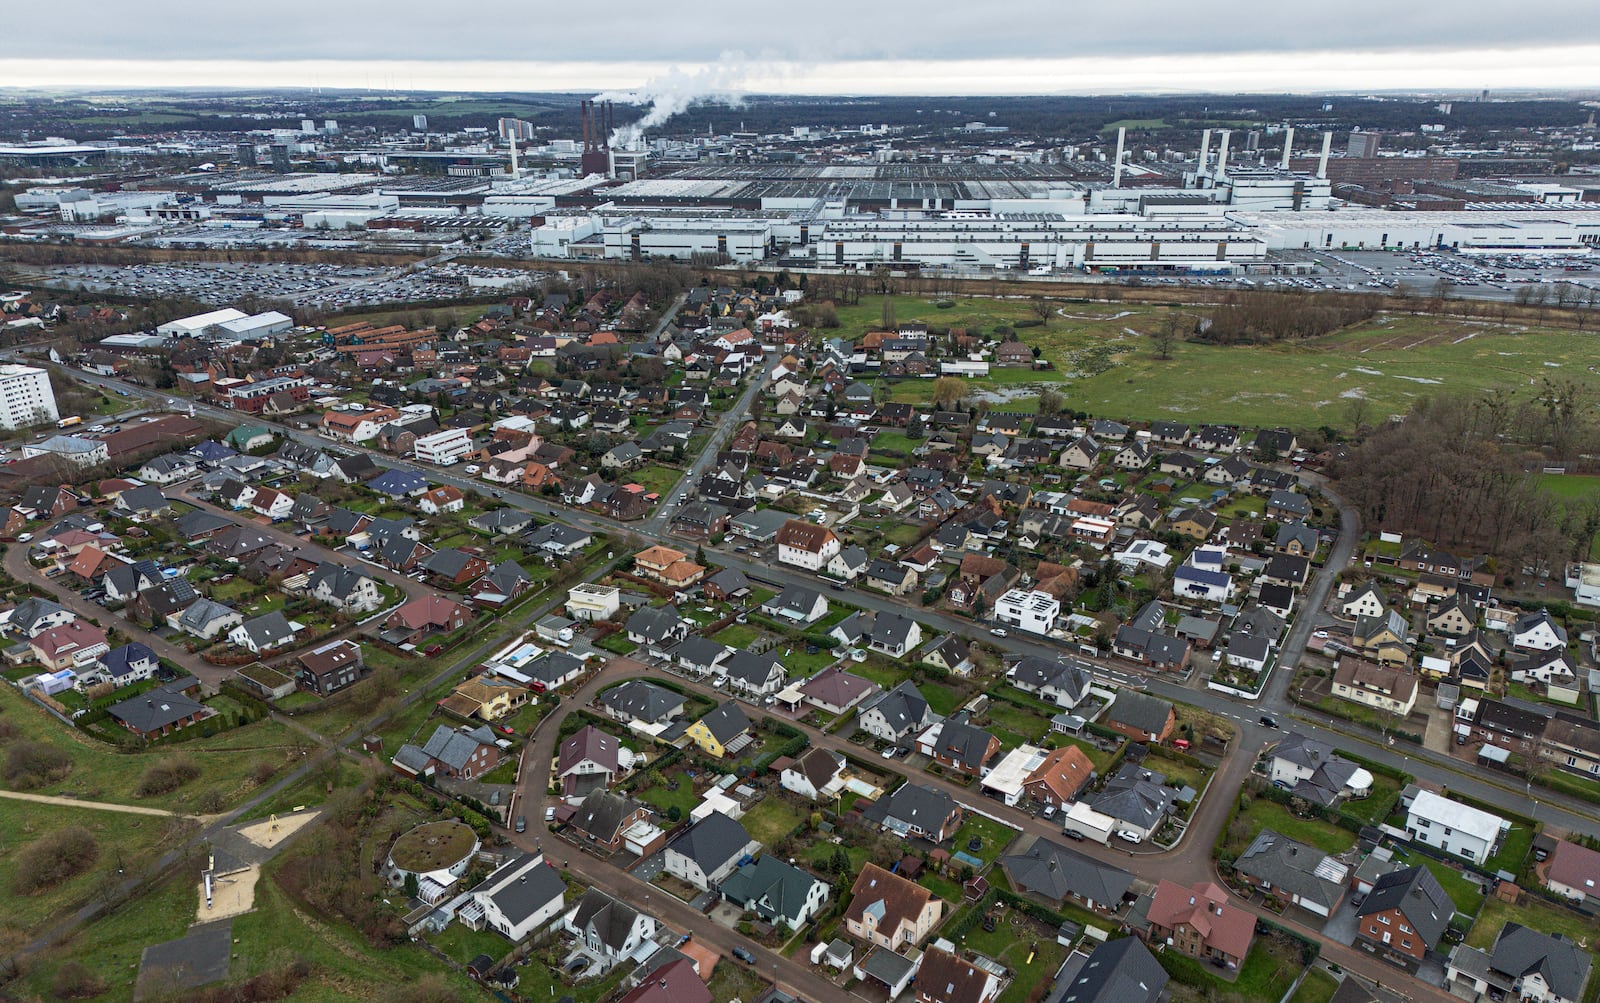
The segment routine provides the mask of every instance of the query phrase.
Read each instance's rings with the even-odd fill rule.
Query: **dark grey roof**
[[[1128,689],[1122,688],[1117,691],[1116,697],[1107,713],[1112,721],[1119,722],[1151,734],[1159,734],[1165,727],[1168,715],[1172,710],[1172,705],[1164,700]]]
[[[726,898],[753,910],[769,919],[782,918],[794,922],[807,902],[812,889],[820,880],[808,872],[787,863],[769,854],[739,868],[722,883],[721,890]]]
[[[667,849],[688,858],[709,874],[746,852],[752,841],[749,833],[739,822],[719,811],[714,811],[686,830],[668,844]]]
[[[490,874],[473,892],[486,895],[513,925],[519,924],[565,894],[566,886],[557,870],[543,860],[542,855],[523,854],[502,865]]]
[[[635,679],[624,683],[602,694],[601,701],[607,707],[640,720],[657,723],[669,716],[684,704],[684,696],[643,680]]]
[[[752,687],[766,686],[775,669],[780,675],[784,672],[782,661],[774,649],[765,654],[757,654],[744,648],[735,651],[722,666],[722,670],[732,679],[736,679]]]
[[[892,647],[903,647],[908,643],[910,633],[917,622],[909,617],[894,612],[882,611],[875,618],[870,639],[875,644]]]
[[[259,648],[274,648],[286,643],[293,638],[295,631],[281,611],[275,610],[244,622],[241,626]]]
[[[972,771],[977,772],[987,760],[992,736],[985,730],[969,724],[964,710],[946,720],[940,727],[936,743],[933,747],[935,755],[952,760]]]
[[[563,651],[551,651],[524,665],[521,670],[526,676],[549,685],[557,685],[581,669],[584,663],[582,659]]]
[[[700,721],[719,743],[725,745],[734,738],[750,729],[751,724],[737,701],[728,700],[704,716]]]
[[[881,823],[893,818],[925,832],[937,832],[956,808],[954,800],[944,790],[908,782],[886,797],[881,798],[863,812],[863,818]]]
[[[1080,699],[1087,691],[1092,681],[1088,673],[1080,664],[1035,656],[1025,656],[1009,671],[1013,681],[1018,685],[1038,689],[1048,687],[1064,690],[1075,700]]]
[[[118,507],[129,512],[156,512],[168,507],[170,503],[159,487],[152,485],[141,485],[123,491],[119,496]]]
[[[574,827],[604,842],[614,841],[624,820],[635,811],[635,806],[625,797],[598,787],[586,796],[569,821]]]
[[[308,580],[308,588],[313,592],[326,582],[332,597],[339,599],[345,599],[359,588],[362,582],[370,577],[361,571],[331,562],[323,561],[312,571]]]
[[[1453,902],[1428,868],[1422,865],[1415,865],[1386,874],[1377,881],[1358,910],[1360,917],[1398,908],[1430,948],[1438,942],[1454,913]]]
[[[580,931],[593,930],[602,944],[613,953],[626,945],[628,937],[639,914],[638,910],[596,888],[589,888],[579,901],[573,917],[573,926]]]
[[[195,509],[178,517],[175,524],[180,533],[187,539],[193,539],[206,533],[214,532],[232,525],[230,520],[218,514],[199,509]]]
[[[1101,862],[1057,843],[1042,838],[1036,840],[1026,853],[1014,854],[1002,857],[1000,863],[1015,887],[1058,902],[1072,895],[1096,902],[1116,906],[1130,886],[1133,876],[1128,872]]]
[[[680,632],[682,619],[673,606],[653,607],[645,606],[634,612],[627,621],[626,629],[629,634],[636,634],[645,638],[646,643],[658,643]]]
[[[1327,855],[1317,848],[1296,842],[1270,829],[1263,829],[1237,860],[1236,867],[1239,872],[1327,908],[1330,913],[1343,897],[1345,886],[1341,880],[1336,880],[1334,875],[1347,873],[1342,867],[1318,872]]]
[[[1106,942],[1095,948],[1074,979],[1063,992],[1059,1003],[1156,1003],[1169,980],[1166,971],[1139,938],[1128,936]]]
[[[896,733],[902,733],[910,728],[919,726],[927,720],[928,704],[910,680],[905,680],[889,691],[870,701],[862,707],[862,713],[870,709],[875,709],[882,714]]]
[[[1154,829],[1169,812],[1177,791],[1164,785],[1164,774],[1147,770],[1134,763],[1124,763],[1117,773],[1106,784],[1092,805],[1094,810],[1146,829]]]
[[[192,684],[193,679],[183,679],[112,705],[107,710],[111,716],[142,733],[154,732],[173,724],[191,715],[203,712],[205,707],[180,691],[185,684]]]
[[[1565,1000],[1576,1000],[1581,997],[1590,972],[1591,957],[1564,937],[1542,933],[1514,923],[1507,923],[1500,933],[1491,955],[1491,968],[1517,979],[1538,972],[1550,989]]]
[[[475,555],[469,554],[457,548],[448,548],[429,555],[420,562],[421,566],[429,572],[453,579],[475,559]]]
[[[458,730],[440,724],[422,749],[430,757],[457,771],[464,767],[481,745],[493,745],[495,741],[494,733],[485,726],[470,729],[464,728]]]

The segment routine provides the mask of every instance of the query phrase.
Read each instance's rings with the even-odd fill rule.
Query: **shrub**
[[[27,845],[17,857],[17,867],[12,883],[12,891],[19,895],[33,895],[66,881],[88,870],[98,858],[99,848],[92,834],[82,826],[72,826]]]
[[[458,1003],[460,997],[441,975],[430,974],[407,986],[394,988],[389,997],[392,1003]]]
[[[198,765],[188,757],[170,757],[153,764],[145,770],[136,786],[135,795],[141,798],[155,796],[171,792],[199,776],[201,771]]]
[[[69,960],[56,971],[51,983],[53,996],[58,999],[76,999],[91,998],[103,994],[107,988],[106,983],[100,977],[81,962],[74,960]]]
[[[72,765],[70,757],[64,750],[43,742],[29,741],[15,744],[8,749],[3,769],[0,773],[14,788],[27,790],[60,780],[70,773]]]
[[[21,736],[20,729],[12,722],[8,720],[0,719],[0,745],[7,744]]]

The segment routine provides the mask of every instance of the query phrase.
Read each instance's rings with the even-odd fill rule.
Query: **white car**
[[[999,638],[1003,638],[1007,636],[1007,631],[1003,628],[996,627],[991,629],[989,633],[993,636]]]
[[[1120,830],[1115,833],[1117,837],[1131,843],[1138,844],[1142,842],[1143,837],[1139,834],[1130,830]]]
[[[466,475],[475,475],[479,473],[481,468],[477,465],[468,465],[463,468]]]

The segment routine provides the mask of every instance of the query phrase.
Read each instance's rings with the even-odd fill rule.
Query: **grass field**
[[[952,839],[952,853],[959,851],[981,859],[987,864],[993,863],[1018,835],[1018,831],[986,817],[969,814]],[[970,849],[968,843],[974,836],[982,840],[981,848],[976,850]]]
[[[1310,969],[1289,1003],[1328,1003],[1338,988],[1340,983],[1334,976],[1321,969]]]
[[[749,834],[765,846],[772,846],[789,833],[803,821],[798,810],[782,798],[769,796],[757,803],[741,820]]]
[[[1457,911],[1468,916],[1474,915],[1484,901],[1481,886],[1463,876],[1461,872],[1443,862],[1419,853],[1409,855],[1397,850],[1395,859],[1409,865],[1422,864],[1428,867],[1451,898]]]
[[[1035,922],[1026,920],[1019,911],[1007,917],[1008,922],[993,931],[985,931],[981,924],[974,926],[962,940],[961,946],[975,951],[1002,964],[1012,973],[1012,983],[999,995],[997,1003],[1022,1003],[1030,998],[1039,986],[1047,983],[1065,959],[1066,949]],[[959,894],[951,901],[960,902]]]
[[[1348,425],[1352,398],[1364,397],[1369,421],[1406,411],[1417,398],[1440,392],[1471,392],[1502,386],[1526,391],[1544,376],[1576,378],[1593,390],[1600,390],[1600,372],[1591,371],[1589,336],[1573,332],[1512,327],[1441,317],[1387,315],[1333,335],[1291,344],[1227,347],[1180,343],[1170,361],[1157,360],[1145,336],[1160,325],[1166,308],[1140,305],[1063,303],[1048,326],[1021,328],[1018,334],[1057,367],[1053,373],[997,369],[990,378],[969,380],[973,389],[1011,409],[1028,407],[1040,387],[1052,385],[1066,394],[1068,405],[1098,415],[1136,419],[1173,418],[1273,426]],[[957,299],[951,309],[939,310],[929,298],[894,296],[896,321],[922,320],[937,328],[955,326],[991,334],[996,326],[1036,318],[1026,300]],[[865,297],[859,305],[839,309],[843,335],[853,337],[881,325],[882,297]],[[906,380],[894,385],[894,400],[921,401],[931,396],[933,380]],[[1573,484],[1559,490],[1584,491]]]
[[[1513,922],[1540,932],[1562,934],[1590,951],[1600,937],[1593,922],[1579,914],[1529,897],[1514,906],[1491,897],[1486,899],[1475,923],[1468,935],[1467,944],[1484,950],[1492,947],[1505,923]]]
[[[138,870],[153,860],[154,850],[185,830],[182,823],[162,817],[120,814],[99,810],[2,800],[0,804],[0,859],[0,893],[5,896],[6,906],[0,927],[31,931],[68,906],[93,898],[101,881],[114,876],[120,867]],[[95,862],[86,871],[52,888],[31,896],[11,894],[18,867],[17,854],[31,843],[48,840],[70,825],[85,828],[92,834],[99,849]]]
[[[1244,824],[1239,835],[1234,837],[1234,826],[1230,824],[1230,837],[1225,846],[1226,850],[1236,856],[1244,850],[1261,830],[1269,828],[1289,838],[1335,855],[1348,849],[1356,842],[1355,834],[1322,820],[1297,818],[1284,806],[1265,798],[1257,797],[1236,819]]]
[[[259,764],[284,765],[310,743],[275,721],[262,721],[215,735],[131,755],[118,753],[102,742],[62,725],[9,686],[0,688],[0,715],[18,730],[18,739],[44,742],[66,751],[73,761],[72,771],[62,782],[49,784],[45,792],[89,800],[142,805],[198,814],[200,800],[213,790],[224,808],[239,802],[255,785],[251,777]],[[200,776],[168,794],[141,799],[133,794],[145,769],[166,757],[188,757],[200,767]]]

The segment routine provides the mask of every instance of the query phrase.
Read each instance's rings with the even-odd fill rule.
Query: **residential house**
[[[633,679],[606,691],[600,695],[600,703],[605,710],[619,720],[651,726],[663,724],[681,716],[684,711],[685,700],[683,695],[640,679]]]
[[[1270,829],[1262,829],[1234,864],[1235,872],[1263,892],[1322,917],[1329,917],[1337,909],[1349,887],[1350,869],[1347,865],[1311,846],[1296,842]]]
[[[567,828],[577,837],[589,844],[609,852],[619,850],[623,845],[625,833],[632,827],[650,819],[651,813],[647,806],[637,804],[623,796],[597,787],[587,795],[567,820]]]
[[[1078,706],[1087,695],[1093,680],[1086,667],[1079,662],[1045,658],[1030,655],[1022,658],[1006,671],[1013,687],[1069,710]]]
[[[1408,717],[1415,707],[1418,689],[1416,676],[1402,669],[1385,667],[1352,655],[1343,655],[1336,662],[1332,683],[1332,692],[1336,697],[1374,708],[1402,719]]]
[[[1539,750],[1540,759],[1566,770],[1593,778],[1600,778],[1600,725],[1585,717],[1558,711],[1547,723],[1543,742]]]
[[[523,853],[506,861],[470,892],[470,903],[457,916],[463,921],[493,928],[514,943],[519,943],[557,917],[564,906],[567,887],[559,871],[546,860],[543,854]]]
[[[1589,847],[1560,838],[1548,853],[1547,866],[1542,869],[1544,885],[1549,892],[1568,900],[1592,914],[1592,907],[1600,904],[1600,852]]]
[[[628,618],[625,629],[628,640],[638,645],[645,645],[652,653],[661,652],[686,638],[693,627],[692,623],[679,615],[676,608],[670,605],[660,607],[642,606]]]
[[[943,721],[934,724],[917,737],[917,750],[942,767],[969,776],[982,777],[1000,750],[1000,741],[988,732],[971,724],[965,711],[960,711]]]
[[[785,789],[810,801],[816,801],[833,798],[842,791],[845,781],[846,761],[841,754],[819,747],[812,747],[780,772],[780,785]]]
[[[1102,717],[1102,722],[1108,727],[1138,742],[1164,743],[1170,736],[1175,724],[1175,710],[1172,704],[1158,698],[1124,688],[1117,691],[1115,699]]]
[[[1152,942],[1161,943],[1187,956],[1220,963],[1232,969],[1241,966],[1254,938],[1255,918],[1253,914],[1229,900],[1227,892],[1213,882],[1206,881],[1188,888],[1162,878],[1158,884],[1148,910],[1149,938]]]
[[[326,643],[300,655],[297,659],[301,667],[295,678],[300,687],[322,696],[327,696],[354,684],[360,678],[364,665],[363,651],[357,642],[346,638]]]
[[[358,570],[323,560],[311,573],[306,585],[306,593],[319,601],[343,610],[364,612],[378,608],[383,600],[374,578]]]
[[[1116,773],[1108,780],[1090,806],[1094,811],[1116,819],[1118,832],[1131,832],[1144,840],[1160,830],[1171,814],[1179,790],[1166,784],[1165,775],[1125,761]]]
[[[1440,939],[1454,914],[1454,906],[1451,899],[1429,869],[1421,864],[1394,870],[1378,879],[1357,910],[1357,938],[1392,953],[1419,963]]]
[[[873,737],[888,742],[898,742],[915,733],[919,733],[936,719],[927,702],[909,679],[890,690],[864,703],[857,715],[858,728]]]
[[[465,626],[472,621],[471,611],[462,604],[439,595],[427,595],[406,602],[393,611],[384,619],[382,636],[393,644],[414,644],[435,633],[448,633]]]
[[[153,678],[159,666],[159,660],[153,651],[142,643],[132,642],[107,651],[98,658],[98,668],[115,687],[120,688]]]
[[[752,743],[751,724],[737,701],[728,700],[702,717],[687,730],[686,737],[702,749],[706,754],[718,759],[731,755],[736,755]]]
[[[64,624],[46,629],[31,637],[29,644],[35,660],[47,669],[53,671],[84,666],[110,652],[106,633],[97,626],[85,620],[73,620]]]
[[[702,891],[713,889],[733,873],[742,861],[761,849],[761,843],[753,838],[739,822],[720,811],[713,811],[668,842],[663,853],[664,868],[667,873]]]
[[[1513,922],[1504,925],[1499,931],[1493,948],[1487,953],[1463,944],[1453,949],[1446,973],[1446,984],[1455,995],[1475,1000],[1492,999],[1513,999],[1541,1003],[1576,1003],[1583,998],[1591,974],[1592,956],[1566,936],[1537,931]]]
[[[868,648],[894,658],[903,658],[922,642],[921,625],[910,617],[888,611],[881,611],[875,617],[868,641]]]
[[[944,789],[908,782],[889,795],[880,798],[862,812],[863,818],[902,839],[915,837],[939,844],[951,837],[961,824],[962,809]]]
[[[1469,634],[1476,628],[1477,614],[1470,600],[1458,592],[1456,595],[1438,604],[1427,616],[1427,626],[1429,630],[1437,633],[1460,637]]]
[[[840,715],[880,692],[876,683],[849,673],[841,666],[835,665],[821,670],[798,687],[798,691],[805,703],[831,715]],[[730,670],[730,681],[734,673]]]
[[[1072,980],[1061,992],[1060,1003],[1155,1003],[1166,998],[1165,989],[1169,978],[1165,970],[1140,939],[1133,937],[1122,937],[1101,943],[1093,949]]]
[[[1096,775],[1093,763],[1081,747],[1069,743],[1049,752],[1027,776],[1023,783],[1023,793],[1035,803],[1063,809],[1076,800]]]
[[[656,919],[596,888],[589,888],[562,920],[564,929],[575,937],[579,947],[605,970],[631,956],[643,945],[655,937],[657,929]]]
[[[790,584],[778,595],[762,603],[761,610],[769,616],[802,624],[812,623],[827,615],[829,602],[819,590]]]
[[[988,967],[980,967],[939,946],[933,946],[923,953],[916,983],[916,1003],[991,1003],[999,995],[1002,978]]]
[[[797,931],[820,912],[828,900],[830,889],[828,883],[768,853],[753,862],[742,864],[720,884],[722,897],[753,913],[762,920],[775,925],[780,923],[792,931]],[[680,1003],[675,997],[667,1003]]]
[[[1035,840],[1027,852],[1010,854],[1000,859],[999,864],[1016,890],[1038,896],[1057,907],[1069,901],[1089,910],[1103,913],[1116,910],[1130,890],[1133,879],[1132,874],[1047,839],[1041,838]]]
[[[1510,633],[1512,646],[1519,651],[1541,651],[1565,647],[1568,639],[1566,629],[1556,623],[1547,610],[1542,610],[1519,617],[1512,626]]]
[[[1444,852],[1465,858],[1481,868],[1497,849],[1510,823],[1501,817],[1441,796],[1430,791],[1417,791],[1407,806],[1405,828],[1409,838]]]
[[[841,542],[833,532],[825,527],[804,520],[790,519],[777,533],[778,557],[779,562],[815,572],[821,570],[841,550]]]
[[[420,747],[420,756],[404,746],[396,753],[394,763],[401,772],[416,776],[442,776],[454,779],[470,780],[488,773],[500,762],[503,754],[496,742],[496,734],[486,725],[453,727],[438,725],[426,743]],[[408,746],[413,751],[417,746]]]
[[[1375,780],[1369,771],[1339,756],[1329,744],[1297,732],[1290,732],[1273,748],[1269,774],[1275,785],[1289,790],[1295,795],[1322,806],[1328,806],[1343,798],[1366,798],[1371,792]]]
[[[303,627],[285,617],[282,612],[276,610],[241,623],[231,629],[228,635],[229,643],[246,649],[255,654],[260,654],[290,645]]]
[[[185,677],[111,705],[107,709],[108,716],[122,726],[146,739],[164,736],[191,725],[211,715],[209,709],[190,695],[198,693],[200,683],[192,677]]]
[[[735,650],[722,666],[722,672],[726,675],[729,688],[741,692],[749,699],[758,699],[775,693],[782,688],[786,680],[786,671],[781,657],[775,648],[761,655],[748,649]]]
[[[942,915],[942,901],[920,885],[868,862],[863,867],[852,888],[852,896],[844,915],[844,926],[847,932],[858,939],[895,951],[903,947],[921,944],[932,932]]]
[[[1485,698],[1478,701],[1477,713],[1472,720],[1472,738],[1525,758],[1532,757],[1541,742],[1548,723],[1549,715],[1498,700]]]

